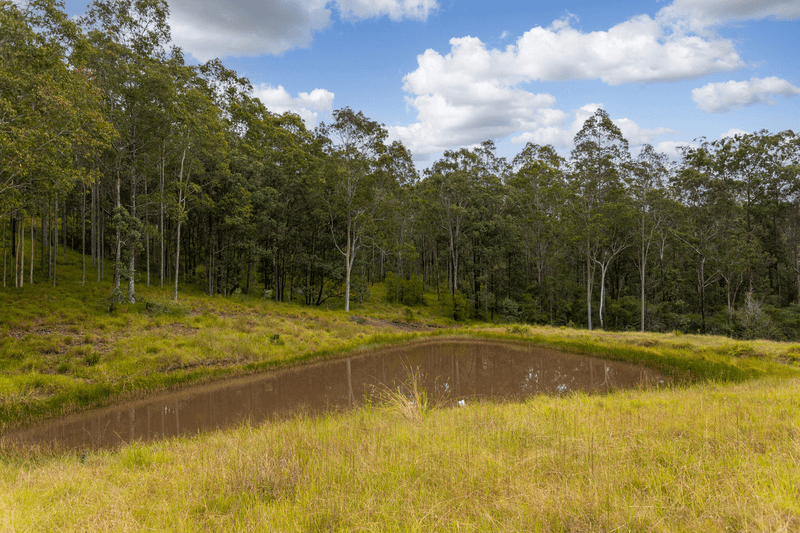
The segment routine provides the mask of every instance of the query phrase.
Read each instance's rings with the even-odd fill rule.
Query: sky
[[[700,0],[646,1],[564,0],[557,2],[502,0],[485,1],[429,0],[171,0],[170,15],[173,42],[184,50],[189,60],[203,62],[216,57],[252,82],[255,94],[273,112],[293,111],[302,117],[309,128],[332,120],[332,110],[349,107],[386,126],[390,139],[402,141],[422,169],[440,157],[442,152],[494,139],[500,155],[512,159],[527,143],[550,144],[567,156],[584,121],[602,106],[628,140],[635,154],[646,142],[675,158],[678,145],[765,129],[776,132],[800,127],[800,0]],[[87,0],[66,0],[70,15],[81,15]]]

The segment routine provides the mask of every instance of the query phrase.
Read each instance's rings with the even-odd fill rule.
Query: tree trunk
[[[53,216],[54,220],[53,235],[54,247],[54,251],[52,259],[53,267],[52,274],[52,280],[53,286],[56,286],[58,247],[58,201],[57,194],[54,203],[54,214]]]
[[[175,272],[174,289],[174,301],[177,302],[178,294],[179,270],[180,243],[181,233],[181,221],[179,217],[177,225],[176,240]]]
[[[160,201],[159,218],[160,246],[160,286],[164,287],[165,267],[165,246],[164,211],[165,209],[164,194],[165,179],[164,174],[164,159],[162,158],[160,178]]]
[[[98,227],[97,230],[97,262],[97,282],[100,282],[104,276],[105,258],[105,221],[104,214],[102,211],[102,205],[100,201],[101,195],[101,189],[98,183],[97,197],[98,199],[98,211],[96,215]]]
[[[30,272],[29,283],[33,284],[34,259],[34,254],[35,246],[33,216],[31,216],[30,223],[30,239],[31,243],[30,254]]]
[[[5,221],[0,220],[0,224],[3,228],[3,238],[2,236],[3,244],[3,287],[6,288],[7,264],[6,237],[6,226]]]
[[[346,258],[346,270],[345,293],[345,312],[349,312],[351,279],[352,261],[353,252],[352,247],[351,222],[349,212],[348,214],[347,243],[345,258]]]
[[[135,171],[131,170],[131,207],[129,229],[128,233],[129,245],[128,287],[127,296],[128,303],[135,303],[135,262],[137,238],[135,236],[137,232],[134,225],[136,221],[136,195],[136,186]]]
[[[148,227],[149,211],[149,199],[145,206],[144,222],[143,225],[145,235],[146,253],[146,286],[149,287],[150,285],[150,243]],[[148,181],[145,177],[144,184],[144,189],[145,195],[147,198],[148,192],[147,183]]]
[[[705,307],[705,287],[704,268],[705,258],[702,258],[700,264],[699,278],[701,303],[702,332],[704,335],[706,332]]]
[[[588,328],[590,331],[593,329],[592,324],[592,308],[591,306],[592,300],[593,270],[591,264],[591,258],[590,253],[588,248],[589,244],[587,242],[587,302],[588,324]]]
[[[24,256],[25,252],[24,248],[25,242],[24,243],[25,235],[25,217],[23,212],[20,224],[20,252],[19,256],[20,260],[19,277],[19,286],[20,288],[24,286],[24,275],[25,271],[24,266]]]
[[[599,310],[599,318],[601,331],[605,329],[604,324],[604,319],[603,315],[605,299],[605,279],[607,271],[608,263],[601,263],[601,290]]]
[[[86,248],[85,244],[86,230],[85,209],[86,211],[86,191],[85,182],[82,185],[81,220],[82,224],[82,234],[81,238],[82,252],[82,285],[85,286],[86,282]]]
[[[47,209],[43,205],[42,209],[41,226],[41,256],[40,260],[42,273],[44,274],[45,262],[45,237],[47,232],[46,229],[46,213]]]
[[[115,300],[120,291],[121,279],[121,249],[122,245],[121,232],[121,228],[119,223],[115,223],[115,234],[116,238],[115,253],[114,280],[113,288],[115,295]],[[121,181],[118,168],[115,191],[115,214],[117,214],[121,207]]]
[[[96,184],[92,182],[91,187],[90,223],[90,228],[91,242],[90,246],[91,262],[92,266],[96,266],[97,257],[96,248],[97,237],[96,236],[96,204],[95,200],[96,192]]]
[[[62,217],[62,231],[63,235],[62,236],[63,262],[66,263],[67,259],[67,219],[66,196],[63,204]]]

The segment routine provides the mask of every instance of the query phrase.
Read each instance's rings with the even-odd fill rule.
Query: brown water
[[[347,409],[407,382],[409,369],[418,370],[424,388],[432,402],[446,401],[459,405],[482,399],[517,399],[536,394],[562,394],[572,391],[601,392],[613,389],[665,383],[670,379],[646,367],[517,344],[467,340],[437,340],[390,348],[344,359],[302,366],[180,391],[61,419],[9,436],[12,440],[33,444],[51,444],[70,449],[113,447],[121,444],[214,430],[247,420],[256,423],[287,417],[300,412],[312,414]]]

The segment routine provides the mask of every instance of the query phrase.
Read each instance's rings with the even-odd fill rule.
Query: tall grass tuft
[[[413,368],[403,365],[407,375],[406,380],[393,388],[387,386],[378,394],[383,406],[386,410],[395,414],[408,421],[421,421],[431,408],[427,392],[423,385],[424,377],[418,367]]]

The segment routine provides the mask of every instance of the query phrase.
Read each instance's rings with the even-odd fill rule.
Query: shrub
[[[442,297],[442,308],[444,315],[457,321],[462,321],[470,319],[474,314],[474,306],[469,303],[465,295],[459,291],[458,291],[454,297],[448,293],[445,293]]]
[[[402,279],[398,278],[390,271],[386,276],[384,284],[386,293],[385,294],[387,301],[391,303],[399,303],[408,306],[420,305],[424,303],[423,295],[424,289],[422,281],[417,275],[413,275],[408,279]]]
[[[506,298],[501,301],[500,308],[500,314],[506,321],[513,322],[521,321],[523,313],[518,303],[510,298]]]

